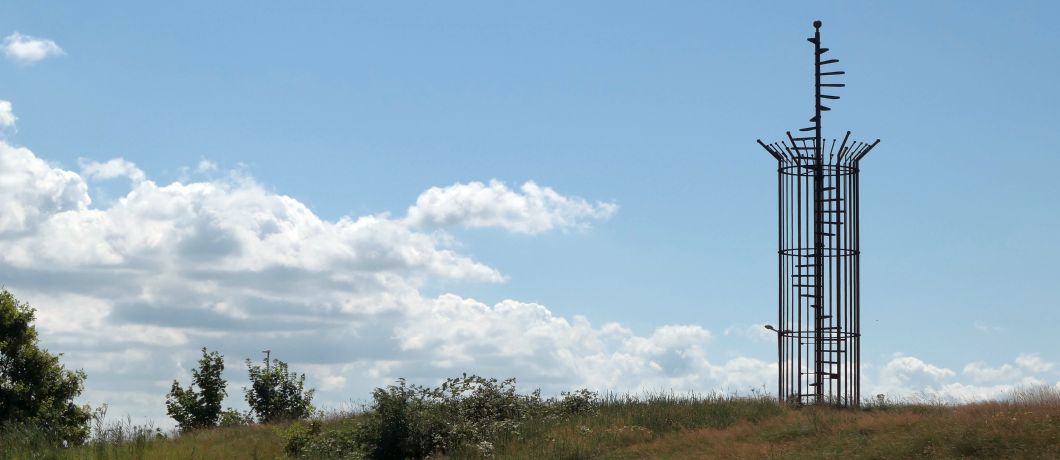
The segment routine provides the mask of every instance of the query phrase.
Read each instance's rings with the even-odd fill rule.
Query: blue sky
[[[848,72],[843,98],[825,120],[825,131],[883,140],[862,165],[863,357],[881,388],[890,377],[910,390],[945,388],[946,383],[995,388],[1033,378],[1052,385],[1058,381],[1054,332],[1060,306],[1054,287],[1060,274],[1058,183],[1060,35],[1054,24],[1058,7],[1045,2],[998,6],[989,2],[763,4],[731,3],[534,2],[523,6],[491,2],[351,4],[347,2],[180,2],[166,5],[131,2],[52,4],[24,1],[0,5],[0,32],[53,40],[64,52],[30,64],[9,59],[0,64],[0,99],[10,101],[18,121],[3,130],[6,145],[27,148],[52,168],[78,174],[94,202],[83,209],[109,209],[138,184],[92,174],[88,164],[123,157],[160,187],[173,183],[238,184],[251,178],[264,195],[291,197],[326,222],[384,214],[397,222],[426,190],[499,180],[515,195],[527,180],[589,206],[573,225],[527,234],[503,225],[454,220],[450,226],[412,227],[452,251],[502,274],[504,283],[463,276],[407,275],[412,290],[426,300],[452,294],[492,306],[508,299],[542,305],[557,318],[585,317],[596,329],[617,321],[634,338],[648,337],[668,325],[693,325],[712,337],[673,352],[685,360],[693,347],[715,366],[749,358],[766,369],[775,359],[772,343],[748,332],[775,317],[775,165],[754,139],[776,139],[805,122],[812,104],[810,22],[822,19],[824,40]],[[71,365],[89,367],[89,394],[99,400],[124,388],[96,374],[119,373],[115,364],[99,364],[136,345],[64,340],[62,322],[44,327],[45,346],[71,354]],[[191,338],[179,345],[157,345],[149,354],[189,364],[200,344],[225,348],[235,379],[243,356],[268,345],[239,332],[239,326],[207,333],[162,321],[151,324]],[[363,397],[392,372],[354,385],[367,362],[401,362],[407,343],[386,356],[318,365],[310,380],[345,375],[348,383],[321,394],[331,402]],[[61,310],[60,295],[43,287],[50,271],[11,259],[4,261],[5,285],[45,309]],[[463,367],[509,373],[546,386],[604,382],[635,389],[627,380],[560,379],[470,357]],[[99,302],[105,328],[134,296],[151,302],[148,293],[71,292]],[[928,381],[878,374],[898,360],[927,371]],[[63,273],[77,280],[108,279],[82,260]],[[714,378],[658,381],[656,385],[741,386]],[[185,377],[175,365],[157,369],[147,383]],[[464,369],[441,365],[421,377],[428,380]],[[970,363],[1009,375],[1009,380],[978,375]],[[158,417],[159,409],[125,408],[132,413]],[[217,166],[196,172],[203,159]]]

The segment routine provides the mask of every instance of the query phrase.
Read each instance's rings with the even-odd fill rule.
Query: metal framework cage
[[[858,198],[860,161],[879,143],[879,139],[871,143],[852,141],[848,130],[841,140],[822,138],[822,114],[830,110],[822,101],[840,99],[835,95],[822,94],[822,90],[846,86],[831,79],[846,72],[830,69],[839,59],[822,59],[829,49],[821,46],[820,21],[814,21],[814,37],[807,39],[814,47],[815,81],[815,112],[809,127],[801,128],[797,137],[787,132],[786,139],[772,143],[758,142],[778,163],[778,327],[768,326],[778,336],[778,397],[781,402],[802,404],[809,403],[854,406],[860,403],[860,294],[859,205]]]

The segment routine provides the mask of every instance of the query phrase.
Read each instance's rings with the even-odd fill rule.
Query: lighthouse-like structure
[[[822,119],[838,96],[833,94],[845,85],[837,79],[846,72],[835,69],[838,59],[832,59],[828,48],[822,46],[820,21],[814,21],[814,36],[807,40],[813,45],[815,106],[809,124],[773,143],[758,142],[778,163],[778,307],[777,326],[765,326],[778,334],[778,395],[782,403],[856,405],[860,402],[860,340],[859,205],[858,198],[860,162],[881,141],[861,142],[852,139],[849,130],[840,139],[824,137]]]

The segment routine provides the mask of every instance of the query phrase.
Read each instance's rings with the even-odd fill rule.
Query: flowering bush
[[[459,446],[473,446],[483,457],[492,457],[495,443],[500,437],[516,435],[526,421],[535,418],[558,418],[591,413],[597,405],[597,394],[587,390],[564,393],[558,398],[542,399],[539,389],[525,396],[516,392],[515,379],[500,380],[465,374],[461,377],[448,379],[438,387],[432,388],[407,383],[402,378],[396,384],[374,390],[372,404],[356,426],[327,431],[299,424],[293,425],[288,434],[288,454],[308,458],[334,458],[358,450],[368,458],[385,459],[427,458],[436,453],[445,453]]]

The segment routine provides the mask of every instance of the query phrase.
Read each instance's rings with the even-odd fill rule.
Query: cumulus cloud
[[[62,48],[52,40],[34,37],[22,34],[16,31],[6,37],[3,43],[3,50],[8,59],[12,60],[21,64],[32,64],[52,56],[56,56],[65,54]]]
[[[247,382],[239,362],[266,348],[308,375],[321,407],[336,407],[400,376],[424,384],[464,372],[518,377],[521,385],[553,393],[582,386],[603,390],[745,391],[774,385],[776,362],[718,352],[714,334],[700,325],[662,325],[640,333],[619,323],[594,324],[584,317],[558,315],[548,306],[511,299],[491,304],[453,293],[424,295],[424,286],[437,280],[494,283],[506,280],[499,270],[458,251],[452,236],[432,227],[439,225],[491,226],[523,233],[579,228],[613,214],[615,205],[591,204],[530,183],[515,192],[496,182],[463,184],[426,191],[404,217],[377,214],[324,220],[298,200],[265,189],[252,178],[234,172],[216,179],[159,184],[128,160],[81,161],[79,174],[47,163],[27,149],[0,142],[0,242],[0,281],[36,308],[42,341],[71,367],[89,372],[85,403],[109,402],[114,413],[150,418],[165,426],[164,396],[173,378],[185,381],[202,345],[221,352],[227,357],[231,393]],[[1009,368],[1019,370],[1019,378],[979,363],[960,373],[908,356],[897,356],[866,381],[881,392],[936,391],[963,397],[992,395],[1021,382],[1049,379],[1053,364],[1035,355],[1021,355]],[[92,203],[87,182],[120,177],[131,179],[128,193],[111,203]],[[754,337],[761,325],[735,328],[731,334]],[[490,196],[502,202],[487,211]],[[225,404],[241,405],[237,396]]]
[[[704,347],[710,332],[694,326],[668,326],[642,337],[614,324],[595,328],[583,318],[560,318],[545,307],[511,300],[492,306],[451,294],[426,298],[419,289],[429,280],[444,279],[489,283],[505,281],[501,272],[453,249],[453,237],[384,214],[323,220],[296,199],[266,190],[250,177],[234,173],[215,180],[157,184],[132,162],[119,158],[103,161],[80,160],[80,173],[48,164],[29,150],[0,142],[0,204],[7,212],[0,214],[0,280],[37,307],[42,336],[52,349],[64,351],[68,365],[91,371],[87,396],[92,401],[124,391],[157,403],[143,408],[111,406],[118,410],[152,415],[158,420],[169,378],[184,377],[199,345],[219,349],[239,360],[267,347],[294,364],[304,366],[321,389],[321,398],[341,401],[397,376],[432,379],[476,367],[491,375],[516,375],[554,391],[588,383],[626,385],[633,381],[690,386],[698,378],[711,378],[720,371],[706,361]],[[129,178],[131,189],[119,199],[96,206],[88,195],[88,182]],[[580,203],[534,185],[523,188],[548,197],[550,203]],[[232,368],[234,382],[240,379],[237,365]]]
[[[13,127],[18,118],[14,115],[12,103],[10,101],[0,100],[0,129]]]
[[[89,179],[104,180],[112,179],[120,177],[125,177],[136,183],[146,180],[146,175],[133,163],[121,158],[112,159],[101,163],[81,158],[79,162],[81,169],[81,174]]]
[[[585,229],[594,221],[609,219],[618,209],[617,204],[601,202],[592,203],[584,199],[565,196],[548,187],[542,187],[531,181],[524,183],[518,191],[510,189],[502,182],[494,180],[487,184],[480,182],[460,183],[445,187],[433,187],[422,193],[408,210],[407,223],[418,226],[445,226],[454,225],[472,228],[497,227],[524,234],[536,234],[552,230]]]
[[[1037,355],[1024,353],[1017,356],[1013,362],[994,366],[978,361],[966,364],[960,373],[947,368],[933,365],[915,357],[897,354],[881,368],[876,375],[869,374],[865,376],[869,381],[867,388],[870,393],[881,393],[897,399],[907,398],[922,399],[946,402],[963,402],[1007,398],[1016,388],[1041,385],[1057,381],[1057,376],[1050,373],[1054,363],[1045,361]]]
[[[91,202],[85,181],[76,173],[52,167],[25,148],[12,146],[0,140],[0,202],[4,211],[0,213],[0,238],[18,235],[34,231],[38,225],[55,215],[67,211],[86,211]]]
[[[508,375],[513,368],[542,382],[577,383],[595,388],[629,391],[668,389],[683,391],[714,389],[746,390],[762,385],[764,375],[775,375],[776,366],[757,360],[744,359],[716,362],[709,360],[707,350],[713,334],[697,325],[669,325],[658,327],[648,335],[639,335],[614,322],[594,327],[585,317],[575,316],[570,319],[559,317],[543,305],[506,300],[491,306],[475,300],[449,294],[427,301],[412,311],[415,319],[398,327],[396,336],[403,350],[425,354],[423,358],[429,366],[457,371],[470,368],[478,369],[489,375]],[[399,366],[389,372],[411,370]],[[753,372],[732,372],[740,367]]]

